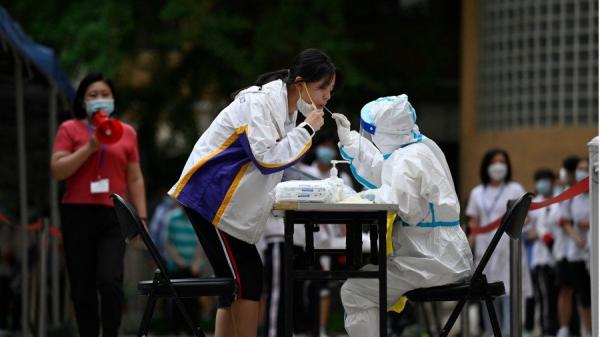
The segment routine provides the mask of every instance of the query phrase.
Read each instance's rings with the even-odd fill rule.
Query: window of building
[[[598,125],[598,0],[533,0],[511,1],[481,0],[479,20],[478,109],[478,126],[483,129],[500,129],[540,127]]]

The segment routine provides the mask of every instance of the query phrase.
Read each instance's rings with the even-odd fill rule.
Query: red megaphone
[[[98,140],[101,144],[111,144],[115,143],[119,141],[123,134],[123,127],[119,120],[107,117],[103,110],[99,109],[93,116],[92,119],[92,123],[96,128],[95,135]]]

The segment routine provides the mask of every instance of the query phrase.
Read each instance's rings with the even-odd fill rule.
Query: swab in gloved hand
[[[337,129],[338,136],[342,145],[350,145],[352,139],[351,135],[351,131],[350,127],[351,125],[348,119],[344,115],[337,113],[332,114],[332,118],[336,121]]]

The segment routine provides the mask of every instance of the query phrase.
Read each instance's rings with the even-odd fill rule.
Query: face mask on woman
[[[503,181],[505,178],[507,174],[507,165],[504,163],[495,163],[488,166],[488,173],[491,178],[495,181]]]
[[[298,91],[299,97],[297,103],[296,101],[296,106],[299,112],[305,117],[309,115],[312,111],[316,109],[315,105],[312,102],[312,98],[311,98],[306,85],[306,82],[303,82],[304,87],[307,93],[309,98],[311,101],[311,103],[306,102],[303,100],[299,88]]]
[[[535,186],[537,193],[541,194],[542,195],[547,195],[551,193],[552,189],[552,183],[550,180],[546,179],[541,179],[536,181]]]
[[[114,109],[114,99],[96,99],[90,100],[85,102],[86,111],[89,117],[90,117],[99,110],[103,110],[103,111],[108,117],[113,113]]]
[[[323,146],[319,146],[316,150],[316,157],[319,162],[325,164],[330,164],[331,160],[332,160],[336,158],[337,153],[334,149],[327,147]]]
[[[588,177],[588,171],[584,170],[577,169],[575,173],[575,177],[576,181],[580,181]]]

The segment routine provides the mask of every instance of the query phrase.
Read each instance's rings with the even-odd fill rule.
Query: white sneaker
[[[556,337],[570,337],[569,332],[569,328],[564,326],[558,330]]]

